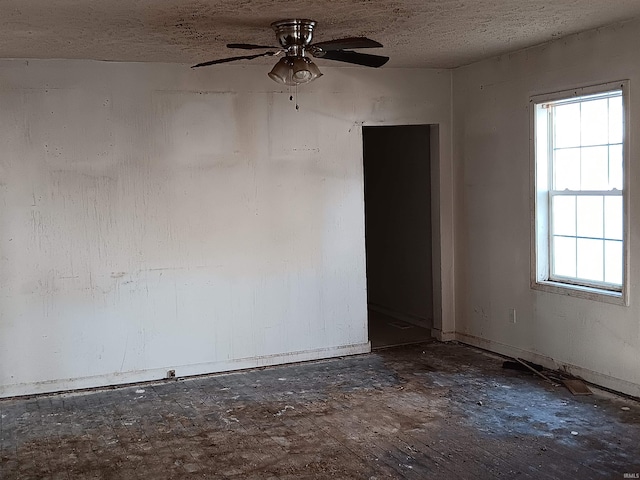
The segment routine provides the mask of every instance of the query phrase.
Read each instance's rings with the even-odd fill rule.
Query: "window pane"
[[[609,98],[609,143],[622,143],[623,127],[622,98],[621,95],[620,97]]]
[[[555,159],[554,180],[554,189],[559,190],[580,190],[580,148],[571,148],[567,149],[554,150]]]
[[[590,147],[581,149],[581,190],[605,190],[609,188],[608,181],[608,147],[603,146],[601,147]]]
[[[623,190],[623,154],[622,145],[609,146],[609,188],[611,189],[615,188],[619,190]]]
[[[603,235],[603,196],[585,196],[577,198],[577,235],[583,237],[592,237],[601,238]]]
[[[604,200],[604,215],[605,237],[610,239],[623,240],[623,200],[622,196],[607,196]]]
[[[572,104],[554,107],[554,121],[555,139],[554,144],[556,148],[572,147],[576,147],[580,145],[580,104]]]
[[[605,241],[605,282],[622,285],[623,259],[623,255],[622,242],[614,241]]]
[[[561,276],[572,277],[576,276],[576,238],[558,237],[554,237],[553,265],[551,269],[554,275]]]
[[[564,235],[575,236],[576,232],[576,196],[553,196],[553,234],[558,235]]]
[[[604,280],[603,263],[603,240],[581,239],[577,239],[577,277],[582,279],[601,282]]]
[[[608,132],[609,128],[608,121],[608,99],[603,99],[599,100],[594,100],[581,103],[581,145],[602,145],[608,143]]]

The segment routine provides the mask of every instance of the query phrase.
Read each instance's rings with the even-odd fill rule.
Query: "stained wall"
[[[365,124],[438,124],[445,166],[436,171],[450,182],[451,76],[449,70],[324,68],[325,76],[297,92],[298,111],[286,92],[267,78],[265,66],[232,66],[194,71],[183,65],[50,60],[4,60],[0,62],[0,130],[3,140],[0,155],[0,397],[162,378],[171,369],[181,376],[369,351],[367,333],[361,126]],[[440,287],[451,283],[452,260],[437,272]],[[444,300],[445,315],[451,318],[451,295]]]

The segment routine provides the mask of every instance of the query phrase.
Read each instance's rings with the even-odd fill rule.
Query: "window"
[[[534,218],[535,232],[532,277],[532,286],[544,290],[619,303],[626,303],[626,259],[627,255],[626,168],[626,94],[628,87],[626,81],[613,84],[532,98],[534,178],[535,198]]]

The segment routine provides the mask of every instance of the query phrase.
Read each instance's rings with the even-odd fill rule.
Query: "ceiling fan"
[[[265,52],[253,55],[237,56],[200,63],[191,68],[195,68],[241,60],[248,60],[266,56],[284,55],[268,74],[270,78],[279,83],[292,86],[307,83],[321,76],[321,72],[308,56],[371,67],[380,67],[388,61],[390,57],[359,53],[351,50],[362,48],[378,48],[383,46],[379,43],[365,37],[352,37],[316,43],[312,44],[313,33],[317,22],[312,20],[304,19],[289,19],[275,22],[271,24],[281,48],[276,47],[250,44],[236,43],[227,44],[228,49],[260,50],[269,49]]]

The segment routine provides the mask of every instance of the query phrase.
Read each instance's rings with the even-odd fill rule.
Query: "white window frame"
[[[530,96],[530,170],[532,207],[531,212],[531,288],[542,291],[614,304],[629,306],[628,286],[629,282],[629,171],[630,144],[629,139],[630,126],[629,115],[629,80],[624,80],[592,86],[570,89],[547,94]],[[537,131],[537,124],[546,122],[537,115],[547,115],[535,107],[540,104],[608,92],[622,89],[623,121],[623,272],[622,288],[618,290],[612,290],[602,286],[588,286],[566,279],[552,279],[549,272],[550,262],[550,237],[549,230],[550,212],[548,166],[549,146],[549,128],[540,136]],[[543,162],[538,161],[539,154],[543,156]],[[546,165],[541,168],[537,167],[541,163]]]

